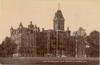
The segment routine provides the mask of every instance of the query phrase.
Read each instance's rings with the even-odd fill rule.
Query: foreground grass
[[[99,58],[82,58],[68,57],[62,57],[64,58],[60,57],[16,57],[2,58],[1,56],[0,61],[0,63],[3,64],[15,64],[19,63],[28,64],[41,63],[45,63],[43,62],[47,63],[46,62],[52,63],[57,62],[55,63],[60,62],[62,63],[63,61],[64,63],[67,62],[90,62],[94,63],[92,62],[99,63]]]

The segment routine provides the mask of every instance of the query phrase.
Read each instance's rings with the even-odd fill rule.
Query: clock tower
[[[61,10],[59,8],[55,14],[53,21],[53,27],[55,31],[64,31],[64,23],[65,19],[64,18]]]

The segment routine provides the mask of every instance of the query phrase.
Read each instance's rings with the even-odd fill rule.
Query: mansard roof
[[[63,16],[62,11],[58,9],[56,13],[55,14],[56,17],[59,18],[63,18]]]

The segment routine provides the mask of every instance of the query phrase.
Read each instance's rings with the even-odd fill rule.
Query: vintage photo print
[[[100,34],[100,1],[98,0],[0,0],[0,65],[99,65],[99,58]]]

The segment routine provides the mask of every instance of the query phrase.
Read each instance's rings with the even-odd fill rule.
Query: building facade
[[[64,22],[65,20],[63,16],[62,11],[58,9],[56,13],[55,14],[53,21],[53,25],[54,29],[49,30],[45,30],[44,27],[41,32],[40,29],[40,28],[35,25],[32,24],[32,20],[30,23],[28,26],[29,27],[24,27],[21,22],[19,26],[17,29],[13,29],[13,28],[12,26],[10,30],[11,34],[11,39],[14,40],[17,45],[16,54],[14,54],[14,56],[29,57],[42,57],[47,56],[58,57],[58,56],[63,57],[67,56],[70,57],[74,57],[76,54],[76,50],[75,52],[76,46],[75,37],[71,36],[71,32],[68,27],[67,30],[64,30]],[[81,48],[80,51],[81,53],[81,50],[85,50]],[[85,54],[83,53],[79,54],[81,55]]]

